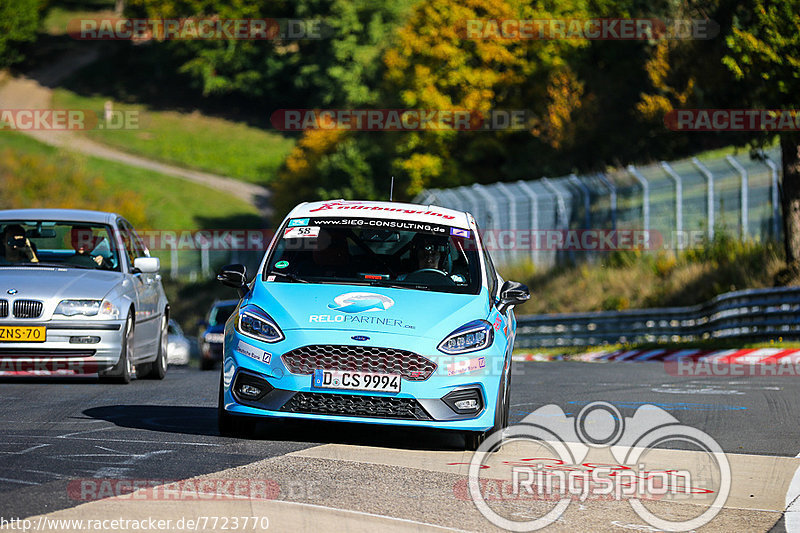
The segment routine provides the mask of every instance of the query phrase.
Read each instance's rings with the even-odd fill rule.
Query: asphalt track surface
[[[496,529],[477,510],[463,490],[468,466],[472,454],[463,451],[459,434],[350,424],[282,423],[274,427],[260,427],[253,439],[222,438],[216,431],[216,402],[219,373],[172,366],[164,382],[137,380],[129,385],[105,385],[92,378],[0,378],[0,519],[35,517],[127,518],[166,517],[267,515],[271,530],[423,531]],[[544,405],[555,404],[571,417],[592,401],[610,401],[626,418],[644,404],[656,405],[676,418],[682,424],[700,429],[716,440],[729,458],[734,472],[731,497],[722,512],[700,531],[794,531],[787,492],[800,461],[800,429],[796,418],[800,408],[800,382],[797,377],[684,378],[669,375],[661,362],[624,363],[513,363],[511,424]],[[104,493],[79,493],[81,480],[143,480],[153,483],[188,479],[267,480],[271,496],[265,501],[215,499],[211,502],[148,496],[143,501],[100,499]],[[550,529],[577,531],[656,531],[619,502],[588,501],[573,505]],[[197,530],[237,530],[207,523]],[[524,453],[510,448],[505,456],[516,460]],[[667,454],[679,463],[685,456]]]

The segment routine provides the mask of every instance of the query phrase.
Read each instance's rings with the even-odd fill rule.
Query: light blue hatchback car
[[[243,265],[224,266],[217,279],[239,290],[241,299],[226,325],[218,411],[220,432],[225,435],[243,435],[252,430],[254,423],[278,417],[424,427],[463,431],[467,448],[476,448],[488,434],[508,425],[511,356],[516,326],[512,307],[529,299],[529,291],[523,284],[500,279],[483,244],[472,215],[439,207],[397,203],[335,200],[298,205],[281,224],[255,276],[249,283]]]

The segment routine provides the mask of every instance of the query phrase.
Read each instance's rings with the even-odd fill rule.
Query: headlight
[[[208,343],[218,343],[220,344],[224,342],[224,333],[208,333],[204,335],[204,341]]]
[[[265,342],[272,343],[283,340],[284,336],[279,327],[265,311],[254,305],[248,305],[239,310],[236,326],[236,330],[243,335],[257,339]]]
[[[439,344],[438,349],[443,352],[450,355],[457,355],[481,350],[489,346],[493,343],[494,332],[491,324],[485,320],[476,320],[465,325],[457,329],[450,334]]]
[[[106,300],[62,300],[55,309],[54,314],[66,316],[70,317],[75,316],[96,316],[103,319],[115,319],[119,317],[119,309],[113,304]]]
[[[102,301],[98,300],[62,300],[55,309],[54,314],[69,316],[83,315],[84,316],[96,316],[100,310]]]

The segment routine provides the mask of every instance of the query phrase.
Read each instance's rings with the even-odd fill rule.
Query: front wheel
[[[106,383],[113,383],[126,384],[130,383],[133,371],[132,358],[133,360],[134,337],[134,322],[133,313],[129,312],[125,325],[121,348],[119,361],[115,366],[110,369],[103,371],[99,374],[100,381]]]
[[[510,392],[510,368],[502,374],[495,410],[494,423],[492,428],[485,432],[468,431],[464,433],[465,449],[471,451],[477,450],[484,440],[497,431],[501,431],[507,427],[509,422]]]
[[[165,312],[162,318],[162,324],[160,334],[158,352],[155,361],[148,363],[144,363],[140,365],[136,365],[136,372],[137,376],[146,379],[154,379],[161,380],[165,378],[168,364],[167,360],[168,332],[168,316]]]
[[[254,433],[255,427],[255,420],[249,417],[233,415],[224,410],[224,393],[223,372],[220,372],[220,378],[218,400],[218,430],[221,436],[228,437],[249,437]]]

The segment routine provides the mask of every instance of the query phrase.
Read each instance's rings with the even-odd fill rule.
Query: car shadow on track
[[[153,405],[109,405],[86,409],[82,413],[90,418],[105,420],[121,427],[171,433],[197,435],[218,435],[217,426],[217,409],[208,407],[167,406]]]
[[[364,446],[397,448],[413,450],[444,450],[463,449],[464,441],[457,432],[424,428],[385,426],[336,422],[324,422],[277,419],[258,423],[253,434],[247,438],[252,441],[274,441],[315,444],[340,444]],[[83,414],[89,417],[107,421],[121,427],[171,433],[210,436],[219,436],[217,425],[217,409],[210,407],[197,407],[154,405],[108,405],[84,410]]]

